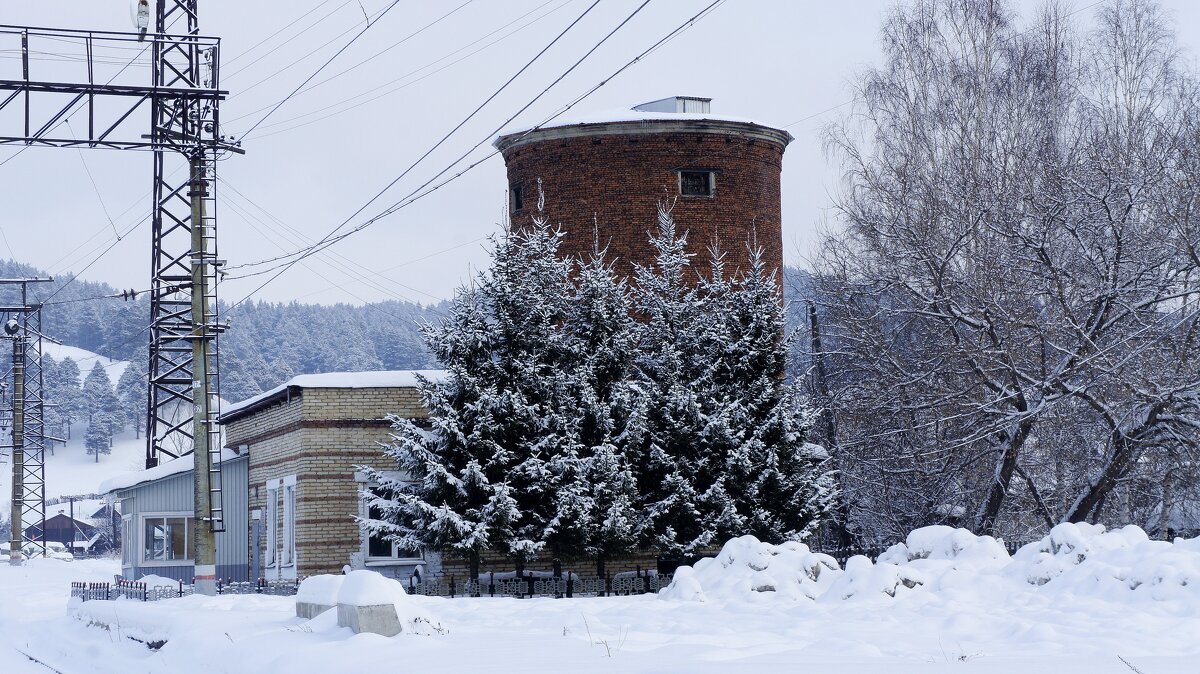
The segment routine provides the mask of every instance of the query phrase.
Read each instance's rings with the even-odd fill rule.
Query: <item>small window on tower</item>
[[[510,186],[511,200],[512,201],[511,205],[513,212],[523,210],[523,205],[522,194],[520,186],[515,184]]]
[[[680,189],[680,193],[684,196],[702,196],[709,197],[713,195],[713,171],[679,171]]]

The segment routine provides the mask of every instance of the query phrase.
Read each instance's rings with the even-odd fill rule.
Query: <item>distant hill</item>
[[[445,313],[446,301],[431,306],[393,300],[364,306],[261,302],[244,304],[224,315],[233,326],[221,339],[222,398],[236,402],[276,386],[295,375],[331,371],[357,371],[387,369],[427,369],[437,366],[421,341],[419,326],[425,321],[435,322]],[[118,294],[122,291],[106,283],[78,280],[70,283],[70,274],[35,288],[33,300],[48,300],[42,311],[44,332],[68,345],[118,360],[146,360],[150,301],[144,293],[133,300],[93,298]],[[790,327],[796,328],[804,324],[804,299],[811,295],[811,274],[789,266],[782,273]],[[0,261],[0,277],[48,276],[44,270],[11,261]],[[14,289],[0,289],[0,301],[17,301]]]
[[[439,319],[446,304],[426,305],[392,301],[363,306],[292,303],[247,303],[223,316],[231,321],[232,329],[221,338],[222,398],[237,401],[274,387],[295,375],[337,370],[426,369],[434,365],[419,336],[420,323]],[[43,301],[43,332],[63,343],[118,360],[146,360],[150,314],[148,295],[143,294],[132,300],[94,298],[119,294],[121,290],[105,283],[76,280],[67,275],[34,287],[31,300]],[[0,278],[49,276],[44,270],[11,261],[0,261]],[[15,289],[0,289],[0,301],[15,302],[20,299]]]

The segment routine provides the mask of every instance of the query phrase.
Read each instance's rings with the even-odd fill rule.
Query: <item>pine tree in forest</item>
[[[148,384],[146,371],[144,363],[139,361],[129,363],[117,381],[116,393],[120,406],[120,414],[134,427],[135,437],[139,437],[144,423],[147,410]]]
[[[98,360],[93,366],[84,380],[82,390],[83,407],[90,424],[93,420],[96,414],[105,411],[109,411],[113,407],[112,400],[114,396],[112,385],[105,367]]]

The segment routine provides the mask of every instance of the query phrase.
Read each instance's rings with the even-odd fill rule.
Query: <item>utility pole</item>
[[[215,307],[209,307],[208,267],[211,262],[205,234],[205,200],[208,186],[204,172],[203,150],[197,148],[190,160],[191,178],[189,196],[191,200],[192,334],[192,359],[194,490],[196,524],[193,528],[195,559],[195,593],[212,596],[216,594],[216,523],[224,518],[214,518],[213,459],[210,443],[214,438],[210,432],[214,419],[210,418],[209,343],[211,339],[208,318]],[[215,492],[219,500],[219,472]]]
[[[22,515],[25,501],[24,478],[24,373],[24,336],[19,334],[21,326],[16,319],[10,319],[4,326],[4,331],[13,341],[13,405],[12,446],[12,483],[10,553],[10,565],[17,566],[22,565],[22,549],[24,536]]]

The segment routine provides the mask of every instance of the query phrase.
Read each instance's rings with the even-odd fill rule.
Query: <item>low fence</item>
[[[194,586],[185,584],[180,581],[177,586],[150,586],[144,582],[118,579],[111,583],[93,583],[71,582],[71,597],[84,601],[97,600],[114,600],[120,598],[139,601],[150,601],[194,595]],[[268,581],[261,578],[258,582],[217,581],[217,595],[233,595],[252,594],[286,596],[296,595],[299,581]]]
[[[653,571],[639,571],[632,574],[620,574],[603,578],[580,578],[572,574],[562,577],[541,577],[531,574],[522,576],[496,578],[494,572],[475,581],[467,580],[459,582],[453,577],[420,581],[411,577],[405,587],[409,594],[452,598],[463,597],[561,598],[623,596],[656,593],[670,584],[673,575],[665,574],[660,575]]]
[[[490,573],[475,580],[458,581],[454,576],[424,580],[414,576],[405,585],[408,594],[454,598],[464,597],[561,598],[625,596],[656,593],[671,583],[674,574],[640,569],[635,572],[622,573],[601,578],[580,578],[575,573],[557,571],[549,576],[544,572],[516,572]],[[149,586],[143,582],[118,579],[111,583],[71,582],[71,596],[85,601],[123,598],[129,600],[150,601],[194,595],[194,586],[181,583],[176,586]],[[297,594],[300,580],[274,581],[260,580],[256,581],[240,581],[218,580],[217,595],[246,594],[289,596]],[[843,567],[850,557],[864,555],[874,559],[885,551],[887,547],[857,547],[813,550],[832,557]],[[1010,555],[1027,543],[1004,541]]]

